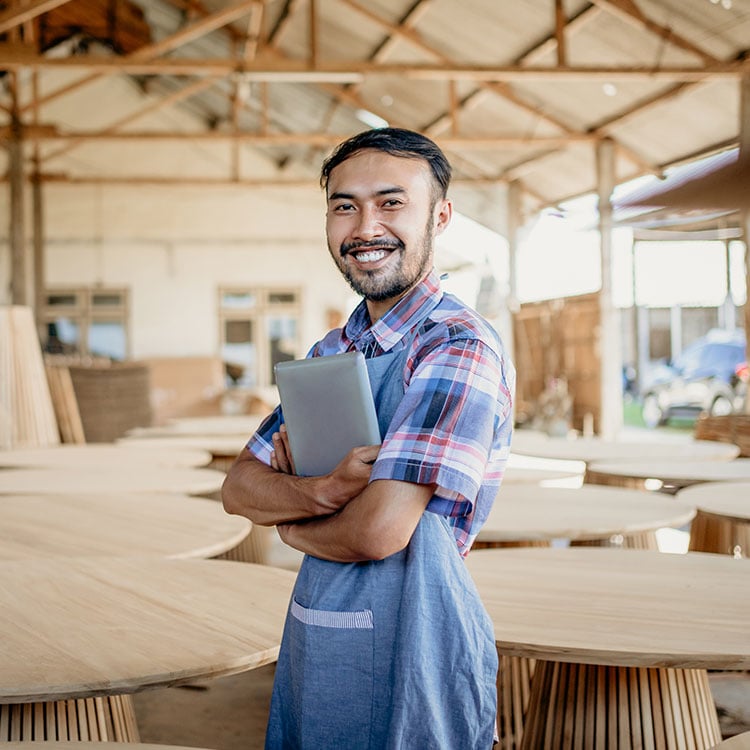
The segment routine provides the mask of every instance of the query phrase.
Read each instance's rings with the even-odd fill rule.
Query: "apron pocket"
[[[374,643],[373,615],[371,610],[337,611],[305,608],[293,599],[289,618],[290,636],[288,640],[291,672],[297,704],[301,709],[299,725],[303,748],[322,748],[345,747],[349,750],[365,750],[370,745],[370,727],[373,707]]]

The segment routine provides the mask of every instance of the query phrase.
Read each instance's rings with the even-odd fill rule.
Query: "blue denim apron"
[[[458,551],[452,530],[444,517],[425,511],[407,548],[381,561],[343,564],[305,556],[295,584],[276,670],[265,750],[424,750],[491,749],[495,727],[497,658],[493,627]],[[383,436],[403,395],[402,374],[409,347],[366,360]]]

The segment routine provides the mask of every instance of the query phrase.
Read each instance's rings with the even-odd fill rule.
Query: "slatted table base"
[[[520,747],[523,730],[523,724],[530,696],[531,682],[534,670],[535,660],[498,654],[499,658],[499,665],[497,681],[498,706],[497,713],[497,725],[499,741],[495,746],[498,750],[516,750]]]
[[[59,740],[133,742],[140,741],[132,699],[128,694],[102,697],[19,704],[0,705],[0,743],[11,741],[46,741]]]
[[[733,519],[725,518],[698,510],[696,515],[691,524],[690,532],[689,551],[695,551],[728,554],[738,557],[750,557],[750,523],[737,521]]]
[[[615,534],[607,538],[587,540],[574,540],[570,542],[571,546],[618,547],[634,549],[659,550],[655,531],[644,531],[625,534]],[[472,546],[472,550],[498,548],[543,547],[551,546],[550,541],[540,540],[518,541],[486,541],[476,540]]]
[[[644,531],[625,534],[617,534],[613,535],[607,539],[591,540],[580,540],[572,541],[570,546],[618,547],[626,549],[632,549],[653,550],[658,551],[658,542],[654,531]]]
[[[248,562],[262,564],[268,564],[270,546],[272,543],[272,536],[275,532],[274,527],[266,527],[254,525],[249,534],[235,547],[217,556],[217,559],[222,559],[243,562]]]
[[[521,746],[521,750],[565,750],[577,748],[584,750],[632,750],[639,748],[658,750],[708,750],[721,741],[721,733],[706,671],[699,669],[640,668],[596,666],[542,661],[536,662]]]

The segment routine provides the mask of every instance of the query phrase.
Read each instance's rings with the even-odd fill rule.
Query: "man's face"
[[[354,155],[334,168],[328,182],[326,228],[329,251],[340,270],[355,291],[367,298],[371,312],[381,314],[425,276],[432,269],[434,237],[446,227],[451,217],[451,202],[441,199],[436,201],[429,164],[422,159],[397,157],[377,150],[365,150]]]

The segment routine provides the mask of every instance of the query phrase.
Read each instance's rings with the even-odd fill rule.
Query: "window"
[[[57,354],[86,355],[106,357],[116,360],[124,360],[129,353],[128,332],[128,291],[123,289],[98,288],[48,289],[45,295],[44,316],[46,338],[43,342],[44,351]]]
[[[301,357],[299,349],[300,290],[287,288],[241,288],[227,287],[219,289],[219,310],[221,355],[231,384],[247,387],[274,385],[275,381],[273,367],[277,362]]]

